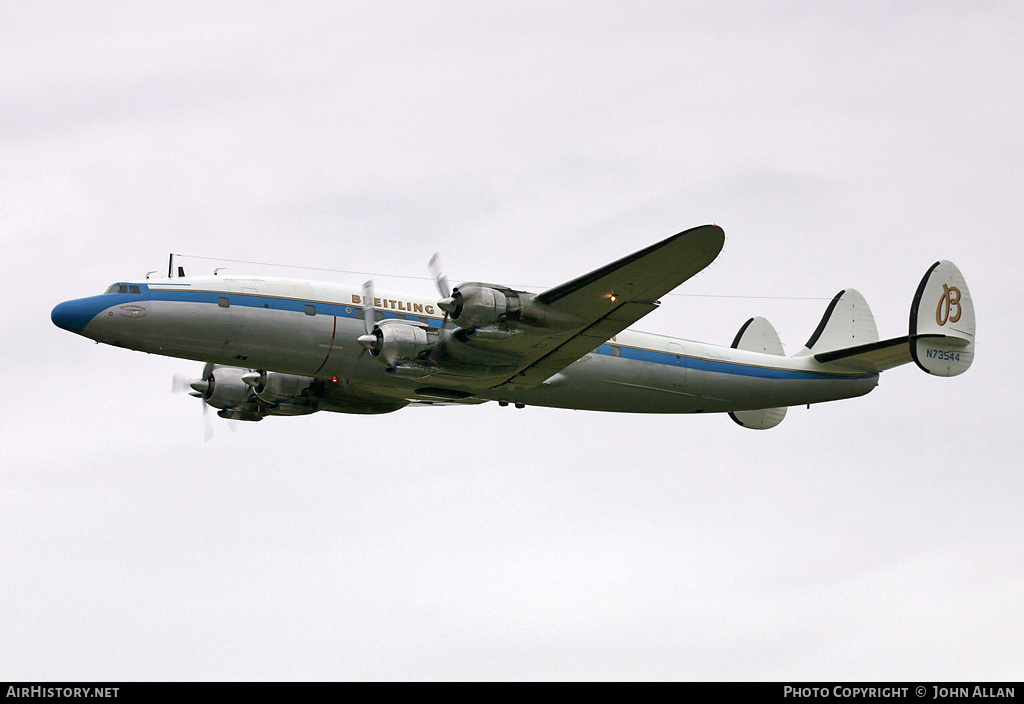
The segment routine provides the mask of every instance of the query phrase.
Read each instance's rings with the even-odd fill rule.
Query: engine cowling
[[[202,398],[205,403],[218,409],[217,415],[228,420],[257,421],[269,415],[291,416],[308,414],[320,410],[320,401],[323,389],[322,382],[310,377],[208,364],[204,370],[205,377],[191,381],[192,395]]]
[[[316,380],[311,377],[264,371],[257,371],[243,375],[243,380],[250,385],[258,398],[266,404],[297,404],[308,405],[313,399],[309,393]]]
[[[369,350],[370,354],[386,365],[390,369],[422,365],[439,343],[439,332],[427,325],[410,321],[394,319],[387,319],[376,324],[371,335],[363,336],[358,340]]]
[[[446,311],[452,320],[461,327],[470,329],[499,324],[511,324],[519,320],[522,306],[519,292],[502,286],[472,282],[464,284],[452,290],[452,294],[438,303],[439,307]]]
[[[216,367],[210,371],[206,378],[192,382],[191,387],[200,394],[206,403],[216,408],[223,409],[230,409],[244,404],[253,393],[253,389],[242,378],[247,374],[247,370],[231,367]]]

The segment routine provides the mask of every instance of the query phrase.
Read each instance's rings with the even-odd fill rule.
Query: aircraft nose
[[[54,307],[51,313],[51,320],[56,326],[80,335],[88,323],[105,307],[94,297],[89,298],[77,299],[63,302]]]

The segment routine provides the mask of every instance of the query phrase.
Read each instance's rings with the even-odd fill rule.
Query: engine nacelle
[[[360,342],[366,345],[371,354],[391,369],[409,364],[416,365],[425,361],[439,342],[439,334],[437,330],[425,324],[395,319],[389,319],[378,322],[374,327],[372,335],[360,337]],[[372,340],[363,341],[370,336]]]
[[[233,408],[219,410],[216,414],[220,417],[229,420],[256,422],[261,421],[266,414],[262,412],[258,404],[252,403],[248,403],[242,406]]]
[[[244,375],[244,379],[252,388],[258,398],[268,404],[292,404],[299,402],[305,406],[312,400],[308,392],[316,380],[310,377],[272,372],[260,371]]]
[[[464,284],[453,289],[451,296],[439,302],[439,306],[448,313],[453,321],[461,327],[472,329],[479,327],[505,323],[513,323],[519,320],[521,310],[520,293],[506,287],[473,282]]]
[[[212,370],[207,378],[193,384],[193,388],[200,392],[205,402],[216,408],[223,409],[230,409],[244,404],[252,395],[253,389],[241,378],[246,374],[247,370],[231,367],[217,367]],[[202,385],[206,388],[197,388],[197,384]]]
[[[536,294],[513,290],[507,287],[480,283],[467,283],[453,290],[452,295],[438,302],[438,306],[449,314],[451,320],[466,332],[462,337],[464,341],[469,338],[497,340],[516,333],[518,326],[568,329],[584,325],[588,322],[564,311],[557,310],[539,301]]]

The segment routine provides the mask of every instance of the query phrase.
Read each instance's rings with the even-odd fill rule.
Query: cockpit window
[[[104,292],[107,294],[115,293],[128,294],[128,293],[135,294],[141,294],[140,286],[136,285],[120,284],[113,284]]]

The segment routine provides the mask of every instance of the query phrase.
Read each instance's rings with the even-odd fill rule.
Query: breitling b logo
[[[950,286],[943,284],[943,294],[940,298],[936,312],[936,321],[939,326],[944,326],[947,322],[956,323],[960,319],[962,312],[961,303],[961,292],[959,288]]]

